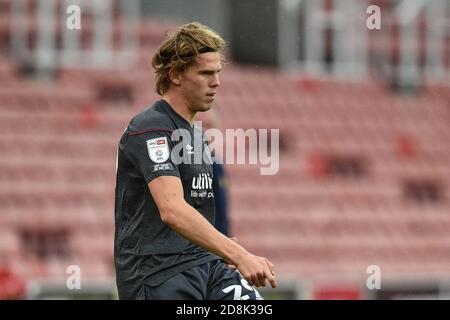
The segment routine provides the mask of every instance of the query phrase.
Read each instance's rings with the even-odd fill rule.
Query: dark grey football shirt
[[[159,100],[152,106],[144,110],[132,119],[122,136],[118,148],[115,199],[115,232],[114,253],[117,285],[120,299],[135,299],[141,296],[144,285],[156,286],[173,276],[192,267],[220,258],[187,240],[173,230],[161,220],[160,214],[147,185],[153,179],[160,176],[174,176],[180,178],[184,192],[184,199],[214,225],[214,195],[212,186],[213,172],[207,141],[198,126],[193,126],[173,110],[165,100]]]

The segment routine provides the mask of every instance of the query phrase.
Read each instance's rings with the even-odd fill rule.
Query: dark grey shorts
[[[221,260],[215,260],[187,270],[178,274],[159,285],[155,286],[144,284],[144,289],[145,299],[152,300],[264,300],[254,287],[250,286],[245,279],[243,279],[239,272],[230,268]]]

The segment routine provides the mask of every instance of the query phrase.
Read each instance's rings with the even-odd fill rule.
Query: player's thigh
[[[212,271],[207,298],[211,300],[264,300],[257,290],[257,289],[249,285],[247,281],[243,278],[239,272],[228,267],[222,262],[215,262]]]
[[[183,273],[181,273],[169,279],[157,286],[147,285],[149,284],[144,284],[144,292],[146,300],[199,300],[203,298],[202,292],[196,287],[192,285],[191,281],[188,280]]]

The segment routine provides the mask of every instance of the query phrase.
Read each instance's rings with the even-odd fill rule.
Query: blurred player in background
[[[264,286],[269,282],[272,287],[276,286],[272,263],[264,257],[255,256],[214,228],[214,194],[212,188],[213,169],[207,141],[197,126],[193,125],[196,113],[207,111],[211,108],[219,85],[219,73],[222,68],[222,52],[225,42],[217,33],[200,23],[191,23],[182,26],[162,44],[153,56],[152,62],[156,75],[156,91],[163,97],[131,120],[120,141],[118,151],[115,208],[115,262],[118,291],[120,299],[257,299],[261,298],[254,287]],[[202,160],[200,164],[192,160],[199,156]],[[200,143],[195,143],[195,136],[201,136]],[[237,269],[229,268],[227,264],[233,264]],[[175,142],[174,136],[183,137]]]
[[[212,154],[213,162],[213,187],[215,203],[215,227],[222,233],[227,236],[231,235],[228,213],[228,204],[229,200],[228,191],[228,178],[224,164],[215,161],[215,154]],[[200,121],[201,126],[204,131],[211,129],[220,130],[220,121],[216,107],[206,112],[202,112],[196,117],[196,121]],[[212,153],[220,152],[223,150],[213,150]],[[207,136],[209,143],[211,138]]]

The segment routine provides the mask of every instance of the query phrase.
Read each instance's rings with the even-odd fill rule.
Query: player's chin
[[[211,109],[213,105],[213,101],[209,102],[206,102],[202,104],[198,111],[201,112],[205,112]]]

